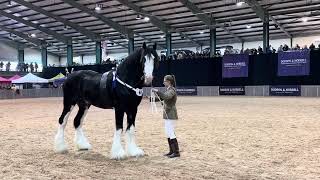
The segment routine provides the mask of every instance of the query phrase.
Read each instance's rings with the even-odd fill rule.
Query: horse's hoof
[[[58,145],[55,145],[55,152],[57,153],[64,154],[62,153],[67,153],[68,152],[67,145],[63,144],[64,145],[60,144],[56,144]]]
[[[59,136],[55,137],[55,148],[54,148],[56,153],[66,153],[68,150],[68,148],[63,139],[59,138],[57,137]]]
[[[144,151],[141,149],[137,147],[136,148],[128,150],[128,155],[132,157],[140,157],[144,156]]]
[[[92,146],[89,144],[84,144],[78,143],[77,146],[78,151],[87,151],[92,149]]]
[[[122,149],[117,152],[112,152],[111,155],[110,159],[117,160],[121,160],[126,158],[126,154],[124,150]]]

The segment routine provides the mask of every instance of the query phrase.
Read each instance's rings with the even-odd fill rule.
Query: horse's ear
[[[157,43],[154,43],[153,48],[155,51],[157,48]]]
[[[143,49],[147,49],[146,43],[144,42],[142,47]]]

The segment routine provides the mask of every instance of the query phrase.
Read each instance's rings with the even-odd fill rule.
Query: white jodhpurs
[[[174,139],[176,138],[175,132],[176,120],[164,119],[165,123],[165,131],[167,138]]]

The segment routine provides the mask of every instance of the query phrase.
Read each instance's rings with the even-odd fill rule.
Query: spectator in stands
[[[249,56],[250,53],[250,49],[248,47],[244,52],[244,54],[248,54]]]
[[[285,44],[283,47],[283,51],[288,51],[289,49],[288,45]]]
[[[38,65],[36,61],[35,63],[35,72],[39,71],[38,70]]]
[[[11,63],[9,61],[6,65],[6,71],[10,71],[10,69]]]
[[[314,50],[315,49],[315,45],[312,43],[309,47],[310,50]]]
[[[258,53],[261,54],[263,53],[263,50],[260,45],[258,48]]]
[[[276,53],[276,49],[272,48],[272,53]]]
[[[269,45],[266,50],[267,55],[268,54],[272,52],[272,49],[271,45]]]
[[[25,63],[24,66],[24,72],[28,72],[29,65],[27,64],[29,63]]]
[[[33,74],[34,70],[34,66],[32,62],[30,64],[30,70]]]
[[[66,77],[69,75],[69,70],[68,72],[67,66],[65,69]]]
[[[0,64],[0,70],[2,71],[4,63],[1,61]]]
[[[295,45],[294,50],[298,50],[301,49],[299,45],[297,43],[296,46]]]
[[[318,44],[318,48],[320,51],[320,44]]]
[[[252,51],[253,56],[254,55],[257,55],[258,53],[258,51],[255,47]]]
[[[279,49],[278,47],[278,52],[283,51],[283,45],[280,45]]]

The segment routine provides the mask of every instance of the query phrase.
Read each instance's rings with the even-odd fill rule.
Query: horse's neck
[[[117,74],[120,79],[126,83],[132,85],[130,86],[134,86],[138,84],[141,79],[140,78],[142,77],[138,77],[139,74],[143,75],[143,72],[139,73],[137,69],[139,68],[137,66],[140,64],[136,62],[140,62],[141,56],[141,52],[142,51],[138,50],[128,56],[125,61],[122,62],[119,66],[117,70]]]

